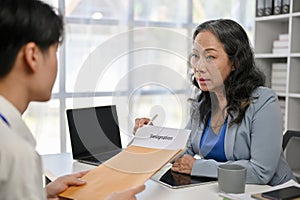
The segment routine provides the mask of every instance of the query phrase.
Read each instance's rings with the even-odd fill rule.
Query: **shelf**
[[[259,59],[260,58],[271,58],[269,59],[278,58],[287,58],[288,56],[288,54],[279,54],[265,53],[257,53],[259,54],[255,54],[255,58]]]
[[[260,21],[277,21],[275,22],[282,21],[288,21],[289,19],[289,14],[282,14],[278,15],[273,15],[260,17],[256,17],[255,20],[255,21],[259,22]]]
[[[255,58],[271,58],[269,59],[278,58],[287,58],[288,55],[283,54],[279,54],[265,53],[257,53],[256,55],[255,53]]]
[[[299,98],[300,100],[300,94],[298,93],[290,93],[289,92],[288,97],[295,98]]]
[[[289,18],[284,18],[285,20],[274,20],[273,18],[267,17],[268,20],[260,20],[255,22],[255,37],[254,39],[255,53],[260,54],[271,54],[273,47],[273,43],[274,41],[279,39],[279,35],[282,34],[288,34],[289,32]],[[284,54],[285,55],[276,55],[279,56],[288,56]]]
[[[298,13],[294,13],[293,12],[292,17],[300,17],[300,12],[296,12]]]
[[[285,92],[276,92],[276,93],[278,96],[279,97],[285,98],[286,94]]]
[[[290,12],[286,14],[275,15],[259,17],[255,17],[255,29],[254,38],[255,60],[256,64],[264,73],[266,77],[266,85],[274,89],[279,99],[284,120],[284,129],[300,130],[300,125],[299,121],[300,115],[300,47],[299,43],[300,41],[300,0],[290,0]],[[283,54],[273,54],[274,49],[279,49],[282,48],[286,49]],[[274,63],[286,63],[278,68],[278,64],[276,68]],[[280,37],[283,42],[278,42]],[[282,34],[287,34],[287,36],[282,36]]]
[[[290,57],[291,56],[293,58],[300,58],[300,53],[291,53]]]

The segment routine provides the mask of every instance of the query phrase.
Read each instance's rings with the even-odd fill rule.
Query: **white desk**
[[[196,186],[184,188],[176,189],[171,189],[156,182],[150,179],[145,183],[146,189],[141,193],[137,195],[137,199],[142,200],[159,200],[163,199],[170,200],[195,199],[202,200],[200,199],[209,200],[219,200],[223,199],[218,195],[218,187],[217,183],[207,184]],[[63,153],[61,154],[43,155],[42,157],[44,168],[44,174],[48,179],[53,180],[57,177],[68,174],[81,171],[89,170],[95,168],[95,166],[90,165],[77,162],[73,160],[70,153]],[[259,185],[246,185],[246,192],[251,192],[262,191],[270,187],[269,186]]]

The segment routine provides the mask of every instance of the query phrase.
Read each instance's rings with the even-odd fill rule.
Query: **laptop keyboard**
[[[119,150],[111,151],[112,152],[103,153],[92,156],[85,157],[79,160],[80,161],[86,163],[95,165],[99,165],[107,160],[111,158],[122,151],[120,148]]]

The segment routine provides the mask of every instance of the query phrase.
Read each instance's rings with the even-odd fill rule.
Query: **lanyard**
[[[0,119],[4,122],[9,126],[10,126],[10,125],[7,119],[0,113]]]

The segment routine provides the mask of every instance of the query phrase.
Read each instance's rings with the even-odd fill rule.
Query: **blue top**
[[[202,137],[200,141],[200,146],[201,152],[205,159],[213,159],[217,161],[218,162],[226,162],[227,160],[225,153],[224,147],[224,143],[225,135],[227,124],[227,117],[226,119],[218,134],[215,134],[210,125],[211,123],[211,119],[209,119],[208,123],[202,135]]]

